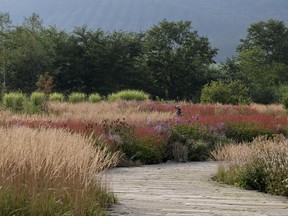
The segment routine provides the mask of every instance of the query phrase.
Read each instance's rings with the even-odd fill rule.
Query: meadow
[[[288,126],[288,121],[286,115],[286,111],[282,105],[265,105],[253,104],[248,106],[212,104],[194,104],[183,102],[177,103],[181,108],[184,115],[180,117],[175,114],[175,102],[139,101],[118,100],[116,101],[103,101],[94,103],[82,101],[77,103],[65,102],[47,102],[45,112],[33,114],[11,112],[6,109],[1,111],[0,115],[0,124],[4,127],[10,127],[49,128],[63,129],[71,133],[78,133],[85,136],[91,136],[106,144],[111,152],[122,152],[121,161],[126,161],[138,164],[149,164],[165,162],[168,160],[174,160],[182,162],[200,160],[206,160],[212,157],[211,153],[215,148],[229,143],[252,142],[254,138],[264,135],[272,138],[276,134],[287,135]]]
[[[1,179],[0,202],[1,216],[15,211],[15,215],[38,215],[43,212],[48,215],[105,215],[105,207],[116,201],[113,195],[105,189],[105,182],[101,182],[101,172],[110,167],[117,166],[137,166],[143,164],[155,164],[172,160],[180,162],[193,161],[201,161],[214,159],[224,161],[217,175],[218,180],[250,189],[254,189],[280,195],[288,196],[288,170],[287,166],[288,150],[287,142],[285,137],[288,132],[288,122],[286,111],[281,105],[262,105],[254,104],[247,106],[212,104],[193,104],[186,102],[176,103],[182,108],[183,116],[176,116],[175,111],[176,102],[142,101],[129,101],[125,100],[109,101],[102,100],[94,103],[88,102],[73,103],[69,102],[46,102],[45,107],[45,112],[33,113],[17,112],[2,108],[0,112],[0,118],[1,155],[0,159]],[[15,196],[16,192],[22,196]]]

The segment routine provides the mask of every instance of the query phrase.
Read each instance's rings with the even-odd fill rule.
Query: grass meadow
[[[105,189],[105,183],[101,179],[101,174],[105,169],[115,166],[128,166],[160,163],[170,160],[182,162],[191,161],[200,161],[214,159],[224,162],[220,167],[216,179],[245,188],[259,190],[269,193],[288,196],[288,143],[285,137],[288,133],[288,122],[286,110],[280,105],[271,105],[267,106],[255,104],[244,106],[213,104],[194,104],[183,102],[177,104],[182,108],[183,116],[177,116],[175,107],[176,103],[170,102],[140,101],[129,101],[117,100],[92,103],[86,102],[74,103],[54,101],[46,103],[45,112],[29,113],[15,112],[2,108],[0,112],[0,137],[1,141],[0,172],[0,215],[105,215],[105,208],[111,203],[116,202],[113,194]]]
[[[0,129],[0,146],[1,150],[0,155],[0,183],[1,187],[0,192],[0,215],[90,215],[105,215],[105,209],[109,203],[115,202],[114,196],[104,188],[105,186],[101,180],[101,173],[107,168],[113,166],[117,163],[119,155],[115,153],[108,152],[107,148],[98,146],[98,147],[93,146],[95,141],[88,137],[84,137],[79,134],[73,134],[62,129],[55,129],[51,128],[47,129],[34,129],[15,125],[12,127],[5,127]]]

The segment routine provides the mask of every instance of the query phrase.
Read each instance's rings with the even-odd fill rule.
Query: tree
[[[240,72],[245,76],[245,80],[241,81],[249,88],[251,97],[254,102],[266,104],[276,102],[278,102],[278,100],[276,92],[278,87],[285,79],[285,73],[287,74],[288,67],[284,64],[275,62],[267,63],[265,53],[260,49],[256,47],[249,50],[244,50],[240,52],[238,57]]]
[[[35,31],[39,31],[43,30],[43,20],[41,19],[39,14],[33,13],[32,14],[30,17],[24,19],[23,26],[27,28],[28,29],[33,32]]]
[[[3,34],[3,30],[4,31],[11,27],[12,21],[10,18],[10,14],[7,12],[0,12],[0,28],[1,34]]]
[[[282,21],[273,20],[269,20],[266,22],[260,22],[252,24],[248,29],[248,33],[245,39],[242,39],[238,49],[239,54],[236,58],[237,69],[238,67],[238,77],[249,89],[251,97],[254,102],[268,104],[266,103],[279,102],[277,90],[280,85],[287,84],[288,80],[288,58],[287,54],[288,50],[288,29]]]
[[[199,98],[201,86],[207,82],[207,76],[209,65],[213,62],[213,58],[217,53],[216,49],[212,49],[206,37],[200,37],[197,32],[192,30],[191,22],[187,21],[171,22],[164,20],[147,31],[144,38],[144,47],[143,54],[139,60],[141,66],[145,68],[148,77],[153,81],[154,87],[160,89],[159,96],[171,99],[192,99],[196,100]]]
[[[215,81],[208,84],[206,84],[203,88],[201,92],[201,103],[212,103],[233,104],[248,104],[251,102],[249,96],[247,87],[239,82],[240,81],[233,81],[228,83],[220,82],[215,82]]]
[[[226,82],[239,80],[244,81],[245,79],[245,75],[241,73],[238,60],[236,57],[230,57],[232,58],[227,58],[225,62],[222,62],[219,66],[219,79],[222,81],[226,81]]]
[[[63,61],[70,66],[63,66],[55,78],[55,83],[61,90],[76,91],[81,91],[89,94],[95,92],[97,92],[103,95],[108,95],[109,93],[125,89],[144,89],[145,76],[140,73],[140,69],[135,66],[136,58],[140,55],[142,48],[141,34],[135,33],[114,32],[110,33],[106,33],[100,29],[93,31],[90,30],[85,26],[74,28],[73,34],[69,35],[64,47],[59,45],[59,56],[64,57],[60,60]]]
[[[146,77],[141,73],[141,69],[136,67],[136,60],[140,55],[142,51],[142,34],[135,33],[113,32],[107,36],[106,45],[107,43],[106,50],[107,55],[105,60],[109,62],[106,66],[106,80],[110,80],[110,85],[107,82],[107,86],[110,86],[110,93],[111,92],[119,91],[125,89],[131,89],[146,90],[145,87]],[[110,74],[110,78],[107,77],[107,74]]]
[[[7,46],[10,47],[9,53],[11,57],[7,65],[7,88],[10,90],[21,90],[25,92],[29,93],[37,89],[35,85],[38,76],[39,76],[46,71],[50,71],[53,66],[55,56],[54,49],[54,42],[50,40],[50,36],[45,28],[37,25],[37,28],[31,27],[25,27],[27,23],[29,19],[25,20],[26,24],[22,26],[18,26],[9,32],[9,42]],[[36,22],[35,19],[39,17],[34,14],[33,23],[41,23],[41,21]],[[32,23],[31,26],[35,26]]]
[[[252,24],[250,26],[247,31],[248,33],[245,39],[241,39],[241,43],[238,47],[238,51],[241,52],[244,50],[252,49],[253,47],[257,47],[262,50],[264,55],[266,59],[269,63],[273,61],[275,62],[287,64],[288,66],[288,59],[287,55],[288,51],[288,29],[283,21],[275,20],[271,19],[266,22],[262,21]]]
[[[0,12],[0,66],[1,78],[0,78],[2,86],[1,89],[2,93],[6,91],[6,74],[7,60],[8,54],[9,52],[7,47],[7,43],[9,31],[11,27],[12,22],[10,18],[10,14],[6,12],[7,13],[4,13]]]
[[[39,92],[43,92],[46,96],[47,97],[52,91],[54,85],[53,82],[53,77],[47,72],[43,73],[45,74],[40,75],[36,83],[36,85],[38,89]]]

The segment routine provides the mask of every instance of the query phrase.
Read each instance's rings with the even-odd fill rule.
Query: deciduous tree
[[[146,70],[147,74],[157,88],[161,90],[160,96],[171,99],[195,99],[199,97],[201,86],[207,82],[207,75],[209,66],[213,61],[213,57],[217,54],[216,49],[211,48],[208,38],[199,36],[197,32],[192,29],[191,22],[187,21],[171,22],[164,20],[147,31],[144,40],[144,49],[143,54],[140,60],[141,64]]]

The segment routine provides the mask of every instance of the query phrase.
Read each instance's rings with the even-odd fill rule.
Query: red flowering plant
[[[185,123],[190,125],[197,124],[204,126],[215,132],[220,135],[233,139],[236,141],[250,141],[257,136],[266,134],[272,136],[272,134],[280,134],[278,133],[287,134],[288,119],[282,116],[270,115],[261,113],[254,109],[248,106],[241,106],[231,105],[227,106],[209,105],[196,105],[183,105],[181,108],[183,112],[183,117],[173,119],[173,124],[177,125]]]
[[[167,137],[164,136],[163,133],[159,133],[152,127],[148,125],[141,125],[129,124],[122,120],[117,119],[116,121],[111,121],[105,120],[102,124],[104,131],[105,136],[107,140],[110,144],[114,150],[120,150],[123,154],[124,159],[134,161],[139,161],[143,164],[150,164],[159,163],[163,161],[165,150],[165,146],[167,142]]]
[[[168,160],[169,159],[167,155],[168,154],[167,149],[168,141],[171,134],[171,126],[170,122],[166,121],[158,121],[156,122],[147,122],[147,124],[138,125],[135,130],[135,133],[137,137],[139,142],[153,150],[155,155],[157,155],[157,159],[159,162]]]
[[[112,120],[105,120],[99,124],[92,121],[66,120],[60,120],[58,121],[29,119],[21,120],[10,120],[0,122],[0,126],[11,127],[20,127],[24,126],[34,128],[57,128],[67,130],[85,135],[95,134],[95,138],[101,136],[104,141],[110,145],[112,151],[122,151],[126,158],[133,161],[139,160],[143,163],[158,163],[165,160],[172,159],[171,154],[173,145],[178,142],[188,146],[190,151],[189,160],[195,159],[200,150],[205,153],[205,157],[197,158],[201,160],[209,155],[209,151],[214,148],[217,144],[225,142],[229,139],[237,141],[249,141],[260,135],[286,134],[288,130],[288,121],[286,117],[266,114],[261,113],[254,109],[248,106],[225,105],[210,105],[179,103],[182,112],[181,116],[176,116],[175,103],[151,102],[127,102],[123,101],[118,104],[119,107],[125,109],[130,106],[139,107],[139,109],[146,112],[150,111],[169,112],[175,113],[175,117],[164,121],[160,121],[151,119],[146,122],[128,122],[124,119]]]

